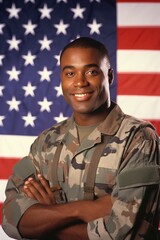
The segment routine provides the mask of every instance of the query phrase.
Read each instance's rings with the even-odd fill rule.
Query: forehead
[[[76,47],[73,47],[66,49],[63,54],[61,58],[61,64],[67,63],[69,62],[73,62],[74,63],[88,61],[97,62],[101,61],[104,57],[102,57],[102,55],[98,49],[92,48]]]

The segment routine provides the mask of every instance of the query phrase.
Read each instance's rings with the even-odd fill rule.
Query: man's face
[[[102,57],[97,49],[91,48],[82,48],[69,48],[63,53],[61,61],[61,72],[62,88],[65,99],[68,103],[73,109],[75,113],[84,114],[89,114],[96,110],[103,104],[107,101],[109,106],[110,102],[109,86],[108,75],[108,63],[106,58]]]

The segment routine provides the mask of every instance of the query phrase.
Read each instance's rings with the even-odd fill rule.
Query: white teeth
[[[77,97],[82,97],[87,95],[87,93],[83,93],[85,94],[73,94]]]

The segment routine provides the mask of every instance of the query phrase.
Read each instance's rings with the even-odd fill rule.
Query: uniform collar
[[[123,120],[125,116],[121,109],[116,103],[112,102],[111,105],[111,110],[107,117],[106,118],[97,128],[102,134],[111,135],[115,135],[118,130],[120,127]],[[66,121],[65,121],[61,130],[61,132],[63,136],[67,134],[70,131],[76,131],[75,126],[74,117],[73,115]]]
[[[119,129],[123,120],[125,116],[125,115],[122,111],[121,109],[116,103],[112,102],[111,104],[111,108],[112,108],[110,112],[104,121],[97,127],[102,134],[111,135],[115,135]]]

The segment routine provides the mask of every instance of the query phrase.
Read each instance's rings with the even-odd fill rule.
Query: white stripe
[[[36,137],[30,136],[23,136],[5,135],[0,135],[0,156],[3,157],[13,157],[17,158],[22,157],[28,154],[30,147],[31,143],[32,144]]]
[[[7,180],[4,180],[0,179],[0,202],[4,202],[5,198],[5,190],[7,182]]]
[[[131,72],[131,73],[135,72],[144,73],[144,72],[149,73],[160,73],[160,51],[142,50],[118,50],[117,53],[117,68],[118,72]]]
[[[9,240],[14,239],[9,237],[8,237],[3,230],[1,226],[0,227],[0,239],[3,240]]]
[[[142,119],[151,119],[160,120],[160,97],[142,96],[134,96],[122,95],[118,95],[117,97],[117,101],[120,106],[124,112],[128,114],[136,117]]]
[[[118,26],[160,26],[160,3],[117,3]]]

